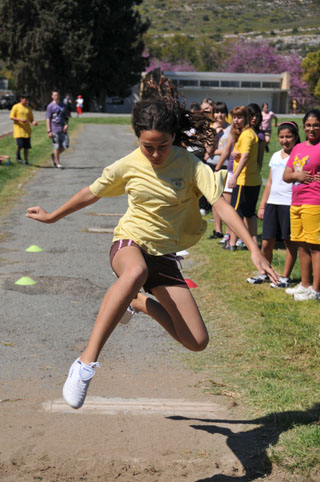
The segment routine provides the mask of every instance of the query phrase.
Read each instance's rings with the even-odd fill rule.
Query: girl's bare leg
[[[212,213],[214,221],[215,227],[215,231],[221,233],[222,231],[222,221],[220,217],[216,211],[213,205],[212,207]]]
[[[262,239],[262,243],[261,252],[266,258],[269,262],[271,265],[273,257],[273,252],[276,240],[275,238],[271,238],[273,239],[263,240]]]
[[[231,204],[231,193],[227,192],[224,192],[223,195],[224,198],[228,204]],[[230,236],[230,232],[231,232],[228,226],[226,224],[226,229],[225,234],[229,234]]]
[[[320,292],[320,245],[311,244],[307,245],[310,247],[312,263],[313,277],[313,289],[318,292]]]
[[[113,262],[113,268],[119,277],[107,292],[103,300],[92,332],[87,346],[80,358],[85,364],[96,361],[102,348],[123,315],[132,300],[137,294],[139,290],[143,285],[147,277],[148,270],[143,257],[138,248],[131,246],[127,246],[118,251],[115,256]]]
[[[134,310],[145,313],[146,314],[158,322],[175,340],[179,342],[179,340],[170,316],[166,310],[162,306],[158,301],[152,298],[141,293],[138,293],[137,297],[131,302],[131,306],[132,306]]]
[[[208,333],[196,303],[190,291],[187,287],[177,286],[159,286],[152,290],[154,295],[158,300],[164,311],[159,311],[156,320],[177,340],[188,349],[194,351],[201,351],[205,349],[209,340]]]
[[[306,243],[297,243],[298,245],[298,250],[300,263],[301,275],[301,284],[306,288],[307,288],[311,285],[312,281],[312,269],[311,254],[309,249]]]
[[[253,216],[249,218],[244,218],[244,223],[246,226],[251,236],[255,242],[257,244],[258,244],[257,233],[257,217],[255,216]]]
[[[284,267],[283,272],[283,277],[287,277],[289,278],[295,264],[297,256],[297,249],[298,251],[297,243],[293,242],[289,240],[284,240],[284,242],[286,249],[286,254]]]

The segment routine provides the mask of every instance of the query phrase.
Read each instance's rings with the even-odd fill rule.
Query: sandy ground
[[[38,203],[51,210],[97,177],[103,166],[122,156],[135,146],[135,141],[128,127],[112,127],[88,125],[74,136],[72,148],[63,156],[64,172],[50,167],[41,169],[24,188],[24,192],[11,214],[1,219],[0,260],[1,319],[0,326],[1,383],[0,402],[0,480],[4,482],[31,481],[149,481],[193,481],[293,481],[273,467],[266,454],[269,439],[266,431],[243,417],[244,409],[234,405],[232,398],[212,396],[201,389],[207,373],[195,374],[185,368],[181,360],[183,349],[170,339],[154,322],[143,315],[137,315],[128,326],[118,326],[101,355],[102,364],[90,386],[87,409],[69,410],[61,401],[61,389],[71,363],[84,347],[104,292],[114,279],[106,257],[113,236],[109,233],[91,233],[91,228],[111,231],[126,206],[126,198],[118,198],[100,202],[50,227],[34,222],[24,217],[25,208]],[[99,401],[104,405],[112,402],[119,405],[119,410],[99,412],[93,410]],[[15,280],[27,275],[37,281],[35,286],[21,287],[15,285]],[[29,253],[25,251],[30,244],[37,244],[44,250],[40,253]],[[133,411],[134,402],[141,408]],[[149,410],[151,401],[157,408]],[[57,406],[67,410],[54,411]]]

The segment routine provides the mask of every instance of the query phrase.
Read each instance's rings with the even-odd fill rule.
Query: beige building
[[[251,103],[256,103],[261,106],[262,103],[267,102],[271,110],[277,113],[287,113],[289,109],[289,100],[290,74],[286,72],[279,74],[259,74],[237,73],[207,72],[165,72],[165,75],[173,81],[177,86],[181,94],[185,98],[187,107],[193,102],[201,103],[202,99],[206,97],[210,97],[215,101],[222,101],[226,103],[229,110],[238,105],[247,105]]]
[[[164,72],[166,77],[170,78],[177,86],[181,96],[185,98],[187,109],[192,101],[200,103],[204,97],[209,97],[216,101],[224,101],[227,105],[229,110],[238,105],[247,105],[251,103],[256,103],[261,106],[262,103],[267,102],[270,109],[276,113],[288,113],[289,109],[289,100],[290,74],[286,72],[279,74],[259,74],[237,73],[209,72]],[[133,105],[139,98],[139,85],[133,87],[131,96],[124,99],[117,97],[107,99],[106,111],[112,113],[130,113]]]

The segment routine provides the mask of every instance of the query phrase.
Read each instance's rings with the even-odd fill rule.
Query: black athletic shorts
[[[231,204],[238,213],[240,217],[244,217],[248,218],[252,217],[256,215],[256,206],[260,190],[260,186],[242,186],[238,185],[232,190],[231,200]]]
[[[267,240],[275,238],[278,240],[290,240],[290,205],[282,205],[266,204],[264,213],[263,224],[262,239]]]
[[[178,286],[187,287],[187,285],[178,267],[178,266],[175,254],[172,254],[156,256],[149,254],[133,241],[128,239],[124,239],[113,242],[110,251],[110,263],[112,268],[113,259],[118,250],[128,246],[133,246],[139,249],[146,263],[148,270],[148,277],[143,287],[146,292],[152,293],[152,289],[161,286]]]
[[[19,149],[31,149],[31,145],[30,138],[16,138],[16,142]]]

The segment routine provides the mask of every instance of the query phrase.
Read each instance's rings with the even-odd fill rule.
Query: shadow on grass
[[[227,445],[241,463],[244,469],[244,475],[234,476],[230,476],[222,474],[216,474],[211,477],[203,479],[198,479],[197,482],[249,482],[270,475],[272,471],[272,463],[268,456],[266,451],[270,445],[273,446],[278,442],[280,435],[298,425],[308,425],[314,423],[318,423],[320,419],[320,403],[316,403],[311,409],[304,411],[292,411],[272,413],[264,417],[251,420],[238,420],[206,419],[192,418],[177,416],[172,416],[167,418],[175,421],[184,420],[197,421],[202,423],[189,425],[194,429],[204,431],[214,436],[217,434],[225,436]],[[216,424],[240,424],[248,425],[260,425],[251,430],[234,433],[230,428],[216,426]]]

